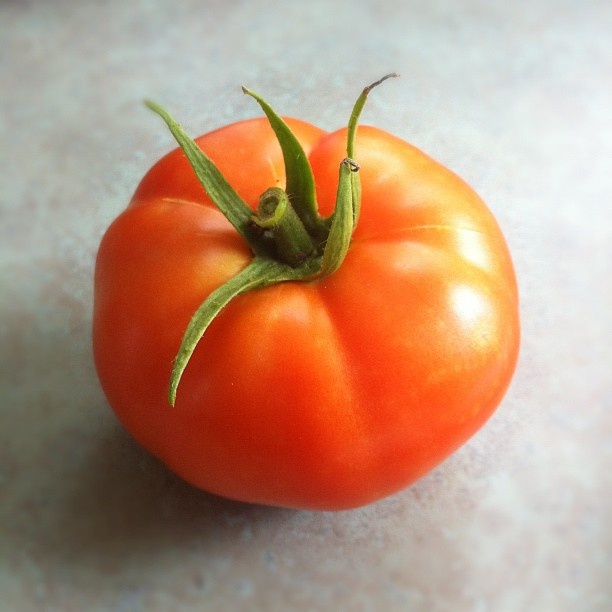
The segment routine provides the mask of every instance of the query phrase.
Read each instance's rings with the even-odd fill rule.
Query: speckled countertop
[[[612,40],[612,4],[607,0],[502,2],[482,0],[286,2],[259,1],[4,1],[0,2],[0,604],[1,612],[60,611],[318,610],[603,612],[612,609]],[[188,487],[132,443],[114,419],[97,382],[90,349],[93,262],[102,231],[126,204],[144,171],[174,143],[141,101],[148,96],[167,105],[193,135],[259,112],[255,104],[239,92],[241,83],[265,93],[279,111],[331,128],[342,125],[360,87],[392,69],[403,75],[369,101],[363,120],[403,136],[460,174],[479,191],[499,219],[514,255],[522,296],[523,346],[516,377],[498,412],[466,446],[411,488],[369,507],[342,513],[302,512],[251,506],[219,499]]]

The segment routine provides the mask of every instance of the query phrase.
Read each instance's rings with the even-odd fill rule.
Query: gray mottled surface
[[[256,610],[599,611],[611,610],[612,536],[612,5],[609,1],[422,1],[201,2],[4,0],[0,1],[0,609],[4,612],[107,610],[125,611]],[[363,120],[403,136],[465,177],[485,198],[502,225],[514,255],[521,288],[524,340],[517,376],[499,411],[470,443],[412,488],[371,506],[343,513],[313,513],[254,507],[218,499],[186,486],[133,444],[117,424],[97,384],[90,349],[92,273],[97,244],[108,223],[123,209],[144,171],[174,144],[157,119],[141,105],[145,96],[165,103],[194,135],[259,111],[239,90],[243,83],[265,94],[278,110],[332,129],[344,123],[359,88],[391,69],[403,73],[370,98]]]

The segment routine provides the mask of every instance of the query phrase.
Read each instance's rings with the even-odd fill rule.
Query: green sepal
[[[358,176],[359,166],[352,160],[346,157],[340,165],[339,178],[336,201],[336,207],[332,217],[332,221],[329,236],[323,254],[321,268],[319,272],[320,277],[332,274],[342,265],[349,248],[355,224],[355,208],[360,205],[355,200],[358,195],[360,185]]]
[[[347,133],[347,157],[350,159],[355,159],[355,140],[359,119],[366,102],[368,96],[371,90],[390,78],[395,78],[399,76],[397,73],[389,73],[378,80],[365,87],[358,98],[354,105],[349,118]],[[354,231],[358,223],[360,214],[361,194],[361,186],[358,174],[354,172],[351,176],[354,206],[353,211],[354,220],[352,229]]]
[[[210,294],[193,315],[183,337],[179,350],[173,365],[168,398],[170,405],[174,406],[176,401],[177,389],[183,373],[198,343],[210,324],[230,301],[244,293],[290,280],[302,280],[313,275],[320,265],[316,260],[312,260],[302,267],[298,269],[266,257],[255,257],[248,266]]]
[[[365,105],[368,96],[371,90],[390,78],[395,78],[400,75],[396,73],[389,73],[376,81],[365,87],[358,98],[354,105],[349,118],[348,127],[347,150],[347,157],[351,159],[355,158],[354,145],[357,125],[362,111]]]
[[[249,230],[253,211],[232,187],[211,160],[186,133],[178,122],[174,120],[164,108],[152,101],[146,99],[145,104],[162,118],[185,154],[196,175],[209,197],[243,238],[248,242],[255,254],[267,254],[267,249],[263,241],[259,241]]]

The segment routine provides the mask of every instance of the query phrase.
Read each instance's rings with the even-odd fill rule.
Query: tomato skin
[[[518,292],[511,259],[501,231],[483,202],[461,179],[407,143],[375,128],[359,127],[356,154],[361,167],[362,212],[347,258],[336,273],[319,281],[283,283],[237,297],[214,320],[197,347],[184,374],[174,409],[168,405],[167,392],[173,361],[190,318],[206,296],[246,266],[252,257],[245,242],[210,202],[179,149],[159,161],[142,180],[129,207],[113,223],[103,239],[96,263],[94,307],[94,353],[99,376],[111,406],[133,437],[187,481],[208,491],[243,501],[291,507],[336,510],[360,506],[400,490],[436,466],[485,422],[500,402],[513,374],[519,349]],[[195,140],[252,208],[267,187],[284,184],[282,155],[265,118],[231,125]],[[333,212],[340,163],[345,155],[346,130],[329,134],[302,122],[288,120],[311,160],[321,214]]]

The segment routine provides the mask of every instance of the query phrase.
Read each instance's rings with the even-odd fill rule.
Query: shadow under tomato
[[[42,557],[63,567],[62,576],[69,575],[72,569],[87,570],[99,576],[121,574],[124,568],[138,563],[146,573],[146,563],[158,563],[166,557],[199,552],[208,555],[232,547],[244,539],[245,530],[252,532],[259,524],[286,520],[294,511],[247,504],[221,498],[196,489],[180,479],[135,443],[117,424],[99,438],[99,444],[90,450],[87,458],[62,485],[63,491],[54,504],[52,531],[42,535]]]
[[[457,469],[442,468],[407,491],[367,507],[340,513],[303,512],[241,503],[210,495],[185,483],[134,442],[113,417],[95,379],[89,344],[90,322],[84,317],[72,330],[70,342],[63,331],[48,330],[37,339],[36,351],[28,352],[16,404],[18,409],[6,413],[6,432],[12,432],[5,449],[8,461],[7,482],[20,483],[7,499],[9,523],[0,538],[8,541],[8,558],[24,585],[36,584],[35,596],[38,608],[54,606],[64,610],[71,594],[84,604],[99,596],[116,603],[119,591],[153,592],[171,572],[175,572],[160,589],[173,582],[174,588],[193,587],[196,599],[207,589],[235,588],[240,596],[240,585],[231,584],[234,575],[257,576],[260,584],[278,583],[281,575],[290,591],[293,576],[304,572],[318,585],[328,584],[328,567],[345,568],[347,547],[356,547],[364,564],[382,564],[389,550],[401,547],[409,555],[434,543],[453,556],[436,525],[447,524],[464,502],[467,517],[473,498],[459,489]],[[428,566],[421,561],[423,577],[428,575]],[[431,567],[435,567],[438,558],[431,558]]]

